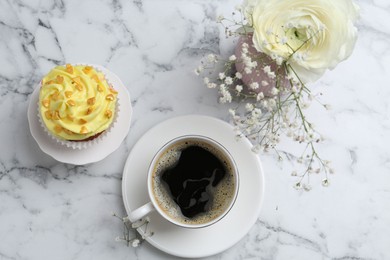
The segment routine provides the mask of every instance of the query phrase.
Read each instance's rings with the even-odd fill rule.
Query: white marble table
[[[108,1],[26,0],[1,0],[0,6],[0,259],[173,259],[146,243],[135,249],[114,240],[122,231],[121,223],[111,216],[111,212],[125,215],[121,193],[121,179],[125,161],[132,147],[145,131],[162,121],[175,116],[196,113],[228,120],[226,107],[216,104],[217,93],[206,89],[192,71],[205,53],[227,53],[229,46],[224,38],[223,31],[213,20],[219,14],[228,15],[239,1],[119,0]],[[293,164],[279,164],[274,155],[260,155],[266,175],[266,189],[264,205],[258,220],[247,236],[232,248],[208,259],[390,259],[390,118],[390,90],[388,77],[390,72],[390,5],[387,0],[359,0],[361,13],[359,38],[353,55],[310,87],[323,89],[324,101],[334,108],[328,112],[317,106],[311,107],[309,114],[327,140],[321,147],[322,153],[333,162],[336,172],[331,178],[331,184],[327,189],[321,186],[321,176],[311,178],[312,192],[298,191],[292,188],[295,180],[290,174]],[[131,130],[119,149],[102,161],[84,166],[75,166],[59,163],[41,151],[29,132],[26,114],[29,97],[35,85],[46,72],[54,66],[67,62],[89,62],[106,66],[123,80],[131,95],[134,111]]]

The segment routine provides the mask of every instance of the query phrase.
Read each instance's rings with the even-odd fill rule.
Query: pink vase
[[[289,88],[290,84],[286,77],[286,72],[283,66],[279,66],[274,60],[264,53],[257,51],[253,45],[252,35],[248,35],[240,37],[240,38],[235,49],[236,62],[235,64],[236,70],[242,74],[242,81],[244,85],[244,90],[247,92],[253,92],[258,93],[263,92],[264,96],[271,97],[275,95],[272,90],[275,86],[280,92],[280,87]],[[243,44],[247,43],[248,46],[246,55],[250,57],[252,61],[256,61],[257,65],[249,74],[245,72],[245,65],[242,58],[243,56]],[[274,72],[276,76],[275,78],[270,77],[268,73],[264,72],[264,68],[267,66],[270,66],[271,72]],[[256,82],[258,84],[259,88],[255,89],[250,88],[251,84]],[[279,81],[279,84],[276,83]]]

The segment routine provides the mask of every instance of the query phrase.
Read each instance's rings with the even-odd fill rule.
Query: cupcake
[[[53,69],[42,79],[39,97],[39,115],[42,123],[48,132],[53,136],[61,141],[80,142],[87,142],[95,139],[107,130],[113,123],[115,117],[118,92],[113,89],[106,79],[104,74],[91,66],[83,65],[74,65],[66,64],[66,66],[58,66]]]

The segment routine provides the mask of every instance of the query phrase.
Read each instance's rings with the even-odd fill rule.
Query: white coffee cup
[[[239,186],[239,177],[238,170],[233,158],[227,149],[221,144],[211,138],[199,135],[184,135],[176,138],[168,142],[160,148],[153,158],[148,169],[147,183],[147,187],[150,201],[144,205],[134,210],[128,215],[128,219],[133,222],[143,218],[153,211],[157,211],[160,215],[168,221],[181,227],[190,228],[202,228],[214,224],[223,218],[230,211],[234,204],[238,194]],[[181,214],[180,208],[175,203],[168,193],[167,187],[163,187],[163,183],[158,183],[160,176],[156,176],[157,169],[170,151],[175,150],[180,150],[180,147],[185,147],[190,145],[199,146],[208,150],[220,160],[224,162],[227,174],[223,178],[221,182],[215,188],[219,192],[215,195],[210,211],[190,219]]]

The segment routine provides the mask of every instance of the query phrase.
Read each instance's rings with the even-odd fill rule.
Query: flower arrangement
[[[226,61],[211,53],[194,72],[203,76],[205,85],[209,88],[218,89],[220,96],[219,103],[236,103],[235,107],[229,110],[238,137],[246,137],[253,142],[253,152],[276,150],[279,160],[284,159],[276,147],[283,136],[288,137],[304,146],[303,153],[295,158],[304,168],[298,174],[295,170],[292,175],[297,177],[296,188],[310,189],[309,183],[302,181],[312,173],[325,173],[322,183],[326,187],[329,183],[328,174],[333,172],[330,162],[322,159],[316,149],[316,144],[324,140],[304,114],[304,110],[309,107],[311,101],[316,100],[327,110],[330,106],[322,103],[319,98],[320,94],[314,94],[307,84],[318,80],[326,70],[335,68],[338,63],[348,58],[351,54],[357,38],[357,30],[354,24],[358,16],[358,7],[350,0],[245,0],[233,13],[231,18],[218,17],[218,22],[224,26],[227,37],[236,37],[238,40],[233,54]],[[222,64],[222,69],[217,68]]]

